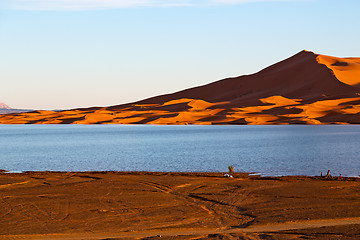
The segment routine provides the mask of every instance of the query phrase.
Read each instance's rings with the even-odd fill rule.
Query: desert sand
[[[24,173],[0,173],[0,239],[112,239],[268,239],[360,239],[360,178],[327,179],[318,177],[304,177],[300,176],[264,178],[243,173],[235,173],[233,178],[223,177],[223,173],[161,173],[139,172],[28,172]]]
[[[206,85],[184,90],[174,93],[150,98],[138,102],[107,107],[97,107],[82,109],[75,109],[57,112],[53,111],[38,111],[27,113],[0,115],[0,124],[165,124],[295,124],[360,124],[360,58],[340,58],[317,54],[307,51],[302,51],[298,54],[266,68],[254,74],[220,80]]]

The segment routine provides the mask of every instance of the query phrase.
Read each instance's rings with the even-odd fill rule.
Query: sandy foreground
[[[360,239],[360,178],[347,178],[328,180],[318,177],[297,177],[263,178],[242,173],[236,173],[234,178],[225,178],[222,173],[159,173],[137,172],[29,172],[25,173],[0,173],[0,239],[158,239]]]

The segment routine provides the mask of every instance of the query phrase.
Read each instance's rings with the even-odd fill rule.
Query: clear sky
[[[304,49],[323,54],[341,57],[360,57],[360,0],[265,0],[261,1],[249,0],[0,0],[0,100],[14,108],[47,109],[63,109],[79,107],[116,105],[205,84],[228,77],[254,73],[271,64],[291,56]]]

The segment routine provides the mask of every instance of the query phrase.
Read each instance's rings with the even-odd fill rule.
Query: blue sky
[[[341,57],[360,57],[360,32],[357,28],[360,24],[360,0],[285,0],[279,1],[265,0],[261,1],[223,0],[42,0],[6,0],[0,2],[0,76],[1,82],[0,101],[16,108],[49,109],[62,109],[93,106],[107,106],[130,102],[161,94],[168,93],[203,84],[228,77],[254,73],[271,64],[291,56],[304,49],[323,54]]]

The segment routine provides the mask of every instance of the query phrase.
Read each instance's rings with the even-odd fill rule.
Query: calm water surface
[[[0,125],[0,168],[12,171],[46,170],[67,171],[110,170],[129,171],[212,171],[216,172],[227,171],[227,166],[234,165],[236,171],[251,172],[257,172],[263,175],[319,175],[321,171],[325,172],[329,168],[335,176],[340,173],[344,176],[360,176],[360,125],[333,125],[311,126],[296,125],[286,126],[164,126],[140,125]]]

